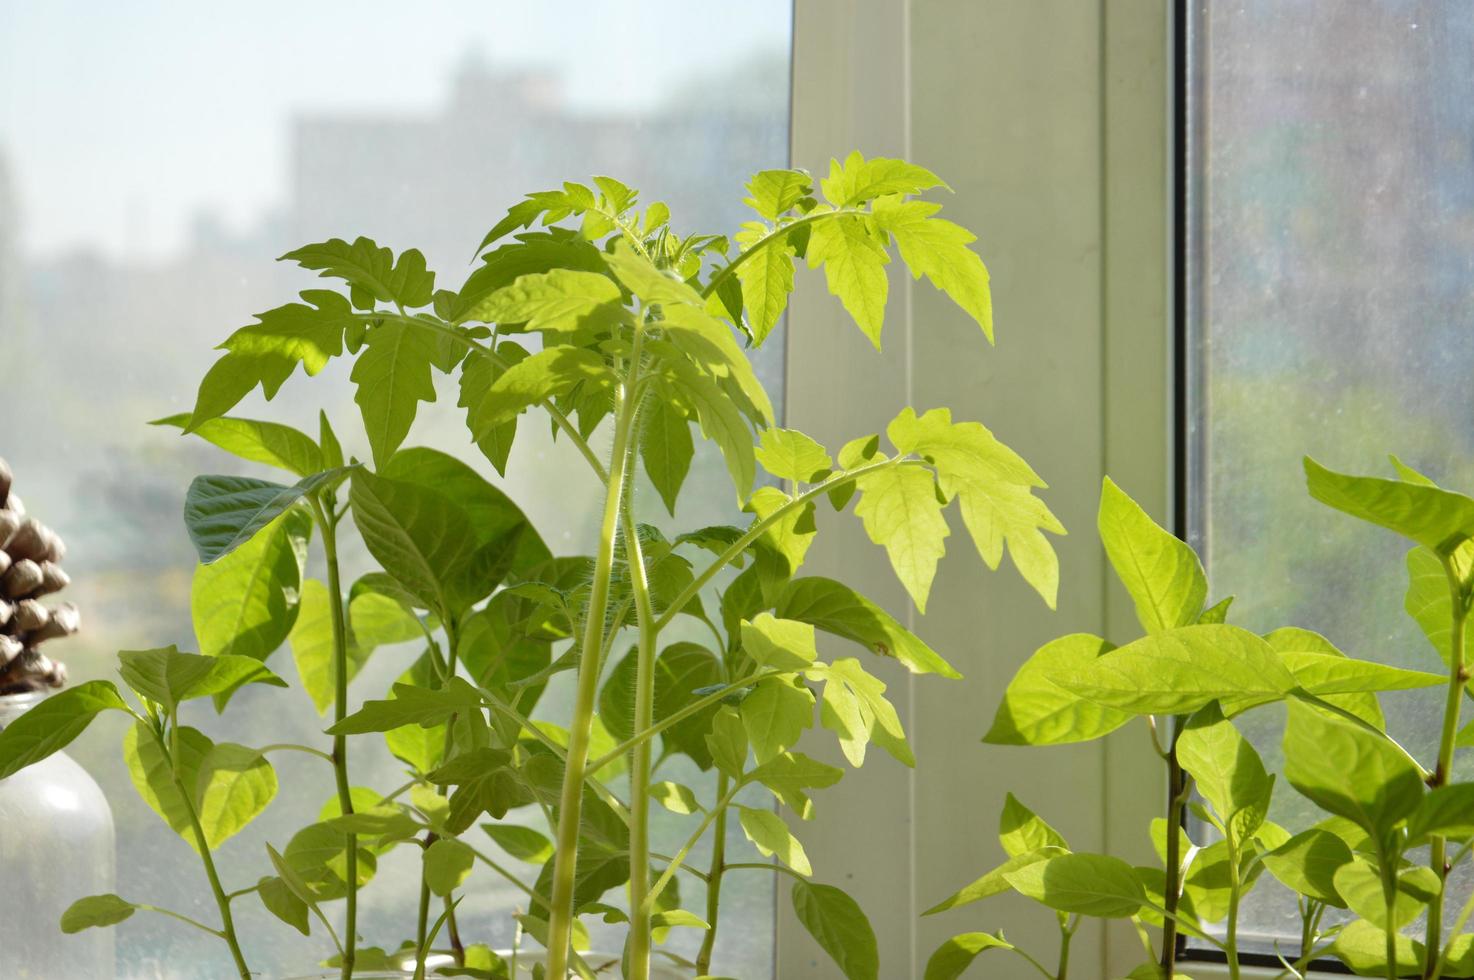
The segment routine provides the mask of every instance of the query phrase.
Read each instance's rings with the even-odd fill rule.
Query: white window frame
[[[1107,472],[1159,519],[1171,520],[1174,497],[1174,88],[1176,3],[1157,0],[796,0],[791,148],[793,164],[823,171],[830,157],[857,147],[868,155],[900,155],[933,169],[956,189],[947,213],[975,232],[993,275],[999,345],[990,350],[968,320],[894,264],[883,358],[853,329],[818,277],[801,275],[789,315],[787,422],[831,444],[877,430],[902,407],[950,406],[958,419],[979,419],[1029,460],[1050,484],[1045,498],[1071,532],[1058,542],[1062,570],[1058,613],[1047,610],[1008,567],[988,573],[958,528],[941,567],[928,616],[910,615],[911,625],[967,676],[960,682],[885,673],[917,751],[915,771],[878,757],[819,798],[817,819],[801,831],[818,880],[842,885],[866,908],[879,939],[882,977],[920,979],[930,951],[955,932],[1003,929],[1012,941],[1051,955],[1055,924],[1033,904],[1010,896],[924,920],[919,913],[1002,858],[994,833],[1005,790],[1013,790],[1059,827],[1075,846],[1151,863],[1146,827],[1165,802],[1165,775],[1135,726],[1093,745],[1048,749],[1001,748],[978,744],[1009,676],[1040,643],[1073,630],[1128,637],[1138,630],[1130,601],[1111,576],[1093,528],[1101,478]],[[816,573],[838,572],[895,613],[910,609],[885,560],[854,522],[832,520],[809,562]],[[1121,977],[1145,958],[1129,927],[1091,924],[1076,935],[1071,958],[1078,976]],[[796,921],[782,883],[777,902],[776,976],[828,980],[842,977]],[[989,954],[974,973],[1002,980],[1036,975],[1021,959]],[[1227,977],[1215,963],[1184,964],[1197,980]],[[806,751],[833,756],[818,739]]]

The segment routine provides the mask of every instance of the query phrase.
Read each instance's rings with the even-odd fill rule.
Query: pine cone
[[[58,566],[66,551],[61,538],[34,518],[27,517],[19,497],[11,493],[12,473],[4,459],[0,457],[0,695],[61,687],[66,681],[66,668],[43,655],[38,648],[45,641],[77,633],[81,621],[77,608],[69,602],[49,607],[39,600],[66,587],[70,579]]]

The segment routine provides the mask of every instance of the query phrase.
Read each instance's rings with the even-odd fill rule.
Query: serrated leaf
[[[342,354],[345,330],[361,323],[344,296],[329,290],[305,290],[299,295],[311,305],[291,303],[257,315],[258,322],[235,331],[221,346],[227,351],[211,368],[202,380],[186,432],[228,412],[258,385],[270,401],[300,363],[310,377],[320,372],[331,358]]]
[[[1119,728],[1134,717],[1131,713],[1102,705],[1087,699],[1057,682],[1094,663],[1097,659],[1115,648],[1100,637],[1082,633],[1068,635],[1052,641],[1035,652],[1010,681],[990,729],[983,740],[992,744],[1023,745],[1048,745],[1094,740]]]
[[[878,157],[867,160],[859,151],[852,151],[842,163],[832,158],[829,176],[821,181],[821,189],[826,199],[836,207],[859,204],[877,198],[890,195],[913,195],[937,186],[947,187],[936,175],[924,168],[900,159]]]
[[[1296,687],[1295,679],[1268,644],[1258,636],[1235,626],[1215,625],[1194,625],[1143,637],[1081,665],[1073,676],[1058,678],[1060,686],[1101,705],[1138,714],[1187,714],[1215,700],[1239,697],[1283,697]]]
[[[944,540],[951,532],[942,513],[943,504],[938,498],[935,477],[924,467],[899,465],[871,472],[855,481],[860,497],[854,512],[860,518],[871,541],[885,548],[893,569],[920,612],[924,613],[927,599],[938,562],[945,552]]]
[[[872,601],[840,582],[822,577],[807,577],[793,580],[785,586],[776,603],[776,616],[808,623],[821,630],[856,642],[882,657],[894,658],[914,674],[935,674],[956,679],[962,676],[928,646]]]
[[[898,201],[892,198],[881,198],[875,202],[873,213],[876,224],[894,236],[903,259],[916,280],[925,275],[932,285],[945,293],[978,323],[990,343],[994,340],[989,275],[980,257],[967,246],[977,239],[971,232],[945,219],[934,217],[940,205],[917,201]]]
[[[886,429],[890,440],[903,452],[914,452],[932,461],[936,468],[938,483],[947,499],[958,498],[963,520],[983,560],[990,568],[997,569],[1005,546],[1022,577],[1054,608],[1059,577],[1057,556],[1043,532],[1065,534],[1065,529],[1033,491],[1046,485],[1025,461],[978,422],[953,423],[948,409],[933,409],[918,418],[910,407],[903,410]]]
[[[670,404],[661,400],[652,400],[645,405],[641,413],[640,455],[646,473],[670,514],[674,516],[680,489],[687,476],[694,451],[688,420]]]
[[[782,819],[771,810],[761,810],[738,805],[739,819],[745,835],[765,857],[776,857],[795,871],[806,876],[812,875],[812,868],[802,845],[791,833]]]
[[[825,684],[820,713],[822,725],[836,734],[847,759],[854,768],[863,764],[867,744],[873,740],[904,765],[914,766],[915,762],[896,711],[884,696],[885,684],[865,671],[856,658],[840,658],[827,666],[808,672],[814,676],[823,675]]]
[[[660,327],[664,340],[677,349],[700,371],[715,380],[734,400],[742,412],[756,425],[771,425],[776,417],[772,402],[758,377],[748,357],[737,343],[729,327],[700,309],[682,304],[663,307]]]
[[[814,695],[805,687],[796,685],[786,679],[769,677],[760,680],[742,701],[739,710],[757,761],[761,764],[796,744],[803,731],[813,725]]]
[[[785,752],[762,764],[747,774],[746,781],[761,783],[804,820],[812,817],[812,803],[805,790],[830,787],[843,777],[843,770],[817,761],[801,753]]]
[[[152,421],[151,425],[168,425],[190,431],[220,448],[242,459],[284,469],[304,477],[334,466],[342,466],[342,459],[327,465],[323,453],[310,437],[292,427],[279,423],[232,417],[213,418],[191,427],[191,417],[187,412]]]
[[[770,427],[761,432],[759,448],[755,452],[756,459],[770,473],[778,478],[803,483],[814,482],[827,474],[833,461],[822,445],[798,430]]]
[[[65,910],[60,921],[60,930],[66,934],[74,934],[88,928],[112,926],[128,919],[140,907],[114,894],[109,893],[85,897],[74,902]]]
[[[762,486],[753,491],[747,507],[755,514],[754,524],[771,521],[752,546],[758,573],[765,596],[772,596],[789,581],[802,565],[817,532],[814,503],[810,501],[782,512],[792,501],[784,492],[773,486]]]
[[[787,237],[780,234],[763,245],[760,250],[737,267],[736,274],[741,290],[743,306],[755,345],[760,345],[780,322],[794,287],[794,249],[788,242]],[[760,223],[747,223],[736,237],[738,243],[750,249],[770,234],[770,228]]]
[[[701,309],[705,308],[705,301],[697,291],[681,279],[677,272],[660,269],[623,239],[619,239],[603,258],[620,282],[646,305],[655,303],[681,305]]]
[[[415,419],[419,402],[435,402],[436,394],[432,378],[432,366],[437,356],[437,337],[426,330],[392,320],[375,327],[368,332],[364,347],[352,368],[351,379],[356,385],[355,401],[360,407],[366,433],[376,464],[381,466],[401,445]]]
[[[204,656],[180,652],[172,645],[164,648],[119,652],[119,672],[124,680],[139,696],[158,703],[170,715],[183,701],[215,695],[228,695],[246,684],[259,683],[286,688],[286,683],[256,659],[238,655]]]
[[[417,249],[405,250],[396,260],[392,251],[365,237],[359,237],[352,243],[334,238],[322,243],[310,244],[285,254],[280,259],[295,262],[304,268],[320,271],[321,276],[344,279],[353,289],[355,305],[370,310],[375,300],[411,308],[429,305],[434,289],[435,273],[427,271],[423,254]]]
[[[981,932],[968,932],[951,937],[939,947],[928,960],[923,980],[955,980],[963,975],[978,955],[990,949],[1014,949],[1012,945],[1003,939],[1001,934],[996,936]]]
[[[438,896],[448,896],[462,885],[474,866],[475,856],[471,848],[458,840],[451,838],[442,838],[437,840],[426,849],[423,855],[425,881],[432,893]]]
[[[129,711],[128,706],[111,682],[97,680],[86,682],[48,697],[0,729],[0,779],[6,778],[64,748],[80,734],[100,712],[107,710]]]
[[[620,289],[608,276],[595,272],[561,268],[520,276],[512,283],[492,293],[470,310],[466,318],[508,326],[522,325],[525,330],[551,333],[567,339],[584,329],[612,324],[623,312]]]
[[[718,445],[728,469],[739,503],[747,499],[755,478],[755,460],[751,431],[728,394],[712,379],[699,371],[688,361],[666,361],[667,373],[664,380],[695,413],[703,435]]]
[[[361,708],[327,730],[328,734],[346,735],[388,731],[408,724],[431,725],[440,723],[459,711],[482,708],[481,696],[474,687],[460,677],[455,677],[442,689],[429,689],[407,684],[394,684],[392,699],[365,701]]]
[[[297,619],[300,606],[303,572],[311,526],[310,516],[298,508],[281,515],[261,533],[213,564],[197,566],[191,585],[191,613],[201,652],[206,656],[239,655],[263,661],[285,641]]]
[[[813,180],[807,172],[799,170],[763,170],[754,175],[745,186],[750,196],[743,202],[768,221],[775,221],[811,192]]]
[[[1330,507],[1394,531],[1439,554],[1448,554],[1474,533],[1474,499],[1429,485],[1370,477],[1360,477],[1330,471],[1306,456],[1304,463],[1310,495]]]
[[[1117,575],[1134,602],[1138,619],[1146,632],[1154,633],[1189,625],[1198,621],[1207,597],[1207,581],[1200,560],[1189,546],[1153,521],[1139,505],[1107,477],[1103,484],[1098,520],[1099,531],[1108,557]]]
[[[804,670],[813,664],[818,656],[813,626],[798,621],[778,618],[764,611],[749,622],[743,622],[741,628],[742,648],[757,663],[780,670]]]
[[[796,881],[791,893],[795,913],[803,926],[835,962],[848,980],[878,980],[879,961],[876,939],[870,923],[857,903],[841,889],[824,884]]]
[[[497,376],[468,417],[473,436],[478,442],[491,436],[497,428],[513,420],[528,407],[566,393],[579,384],[598,390],[612,389],[615,378],[602,356],[591,350],[566,346],[554,346],[542,350],[511,366]]]
[[[1101,918],[1123,918],[1138,914],[1146,901],[1145,892],[1131,867],[1122,860],[1105,855],[1072,853],[1057,856],[1010,871],[1004,877],[1015,890],[1058,911]]]
[[[813,224],[805,256],[810,269],[823,265],[829,292],[838,298],[878,351],[881,347],[881,336],[888,293],[888,280],[885,268],[890,258],[866,219],[852,214],[842,214]]]
[[[308,495],[335,484],[357,467],[349,466],[326,471],[307,477],[290,486],[244,477],[209,475],[196,477],[186,492],[184,518],[188,532],[202,563],[209,564],[220,559],[253,537],[289,508]]]

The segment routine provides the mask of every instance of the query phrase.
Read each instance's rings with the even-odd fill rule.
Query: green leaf
[[[233,743],[217,743],[201,762],[194,789],[199,819],[210,849],[216,849],[255,819],[273,801],[278,789],[277,775],[267,759],[257,750]]]
[[[240,655],[263,661],[285,641],[297,619],[301,600],[302,576],[312,524],[309,514],[298,508],[284,513],[251,540],[214,564],[197,566],[191,586],[191,612],[200,649],[205,656]]]
[[[894,658],[914,674],[935,674],[954,679],[962,676],[917,637],[869,599],[838,581],[820,577],[807,577],[793,580],[786,585],[776,602],[776,614],[782,618],[809,623],[821,630],[857,642],[879,656]]]
[[[1417,672],[1404,672],[1377,664],[1363,670],[1364,661],[1352,661],[1325,638],[1309,630],[1288,627],[1275,630],[1264,637],[1294,676],[1299,686],[1378,728],[1385,728],[1385,720],[1374,687],[1384,680],[1396,687],[1395,681],[1417,676]],[[1277,700],[1278,696],[1251,697],[1224,699],[1222,705],[1225,715],[1234,716],[1250,708]],[[1327,664],[1327,658],[1335,658],[1347,664]]]
[[[1011,857],[1034,852],[1050,847],[1067,849],[1067,842],[1056,830],[1020,801],[1011,792],[1006,795],[1005,805],[1000,817],[999,840],[1005,852]]]
[[[531,828],[510,824],[485,823],[480,828],[492,839],[494,843],[510,856],[518,860],[540,866],[553,856],[552,844],[545,835]]]
[[[750,195],[743,202],[768,221],[775,221],[783,214],[791,209],[812,191],[812,178],[807,172],[800,170],[763,170],[754,175],[745,186]]]
[[[249,478],[212,475],[195,477],[187,491],[184,516],[187,529],[202,563],[213,563],[247,542],[298,501],[324,488],[334,486],[357,466],[348,466],[315,474],[289,486]]]
[[[1424,796],[1409,820],[1408,827],[1410,841],[1414,846],[1424,838],[1436,835],[1465,841],[1474,836],[1474,784],[1461,783],[1436,788]]]
[[[238,655],[204,656],[180,652],[172,645],[164,648],[119,652],[119,672],[124,680],[139,696],[158,703],[171,715],[183,701],[215,695],[228,695],[246,684],[261,683],[284,688],[287,683],[254,658]]]
[[[411,723],[426,726],[442,723],[452,714],[469,709],[480,709],[482,705],[480,694],[473,686],[460,677],[453,677],[444,688],[436,690],[398,683],[393,686],[393,698],[385,700],[367,700],[360,709],[328,729],[327,733],[333,735],[347,735],[389,731]]]
[[[342,467],[345,461],[341,445],[331,426],[326,411],[320,410],[319,421],[319,441],[323,462],[322,469],[334,469]]]
[[[1386,976],[1386,933],[1366,920],[1354,920],[1343,927],[1336,937],[1330,952],[1358,974],[1366,976]],[[1394,936],[1394,951],[1396,971],[1399,976],[1413,975],[1422,969],[1425,954],[1423,945],[1399,933]]]
[[[916,280],[925,275],[934,287],[944,292],[978,323],[990,343],[994,340],[989,274],[980,257],[968,247],[977,237],[966,229],[947,220],[934,216],[941,207],[935,203],[881,198],[874,205],[873,213],[876,226],[895,237],[902,258]]]
[[[1079,632],[1053,640],[1035,652],[1020,668],[1008,685],[991,727],[983,740],[991,744],[1018,745],[1050,745],[1094,740],[1112,732],[1133,718],[1133,714],[1088,700],[1062,684],[1115,648],[1104,639]]]
[[[804,670],[813,665],[817,657],[817,649],[813,625],[797,621],[778,618],[767,612],[758,614],[751,622],[743,621],[741,628],[742,649],[757,663],[780,670]]]
[[[1029,864],[1003,876],[1016,891],[1059,911],[1101,918],[1124,918],[1139,914],[1146,900],[1145,893],[1131,866],[1119,859],[1104,855],[1071,853],[1052,857],[1045,861]]]
[[[875,347],[881,349],[881,335],[888,293],[888,281],[885,266],[890,260],[877,231],[867,218],[851,214],[841,214],[812,224],[806,255],[808,266],[814,268],[823,265],[829,292],[837,297]]]
[[[569,339],[583,329],[611,325],[623,312],[620,288],[607,276],[597,272],[558,268],[546,272],[524,275],[493,293],[473,307],[466,318],[506,326],[525,325],[525,330],[545,332]]]
[[[310,579],[303,583],[299,613],[288,639],[301,683],[320,715],[324,714],[335,698],[335,642],[333,636],[331,598],[326,586],[318,580]],[[396,613],[400,609],[393,600],[381,595],[369,593],[355,596],[349,607],[350,632],[347,649],[347,673],[350,681],[355,677],[373,652],[378,633],[370,624],[391,607]]]
[[[191,727],[181,726],[173,743],[173,764],[148,726],[140,721],[128,729],[123,739],[123,757],[132,782],[139,795],[160,818],[193,849],[199,851],[189,815],[190,801],[185,801],[174,781],[174,766],[178,767],[180,782],[187,787],[197,785],[204,761],[214,748],[214,743],[203,733]]]
[[[956,892],[943,901],[925,911],[922,915],[930,915],[967,905],[1009,891],[1012,887],[1007,878],[1010,873],[1032,865],[1069,852],[1063,847],[1047,846],[1039,849],[1011,856],[1006,861]]]
[[[687,306],[702,310],[706,302],[697,291],[681,279],[676,271],[659,269],[625,240],[616,240],[612,250],[604,255],[604,259],[619,281],[646,305],[653,304]]]
[[[342,354],[345,330],[362,324],[344,296],[329,290],[305,290],[299,295],[311,305],[291,303],[257,315],[258,322],[235,331],[221,346],[227,351],[203,378],[186,431],[191,431],[226,413],[258,384],[269,401],[300,364],[310,377],[320,372],[331,358]]]
[[[1348,818],[1366,831],[1380,847],[1398,823],[1417,809],[1423,796],[1423,780],[1416,766],[1387,740],[1293,699],[1288,705],[1288,719],[1284,736],[1285,776],[1298,791],[1330,813]]]
[[[722,454],[739,501],[745,501],[752,487],[755,477],[755,462],[751,431],[729,395],[714,381],[686,360],[667,360],[663,388],[682,401],[696,416],[703,435],[717,445]]]
[[[396,260],[391,250],[365,237],[359,237],[351,244],[336,238],[320,243],[307,245],[283,255],[280,260],[293,261],[307,269],[320,271],[321,276],[343,279],[351,285],[355,305],[362,309],[372,309],[375,301],[412,308],[429,305],[434,291],[434,273],[427,271],[423,254],[417,249],[405,250]]]
[[[753,545],[760,583],[770,602],[776,598],[773,593],[784,586],[802,565],[817,533],[814,503],[810,501],[779,515],[780,511],[791,503],[791,498],[775,486],[761,486],[754,491],[748,503],[755,516],[754,525],[773,519]]]
[[[672,644],[663,649],[656,660],[654,674],[655,698],[655,721],[661,722],[687,706],[698,697],[695,692],[711,685],[721,683],[723,677],[721,661],[705,648],[693,643],[682,642]],[[711,767],[712,759],[706,737],[719,706],[713,705],[684,719],[666,729],[661,736],[666,750],[684,753],[703,769]]]
[[[742,701],[739,710],[757,761],[763,763],[796,744],[805,729],[813,726],[814,695],[805,687],[781,678],[768,677],[761,680]]]
[[[310,935],[309,910],[307,904],[292,891],[280,877],[268,876],[258,880],[257,893],[263,904],[273,915],[305,936]]]
[[[60,922],[61,931],[66,934],[75,934],[88,928],[112,926],[130,918],[139,906],[125,900],[118,895],[109,893],[85,897],[71,904],[62,915]]]
[[[1140,506],[1107,477],[1103,485],[1098,521],[1101,538],[1116,574],[1133,599],[1139,621],[1146,632],[1156,633],[1197,623],[1207,597],[1207,579],[1196,553],[1186,544],[1154,522]]]
[[[859,151],[852,151],[842,165],[832,158],[829,176],[821,181],[821,189],[826,199],[836,207],[856,205],[878,198],[891,195],[912,195],[937,186],[946,187],[945,183],[929,170],[900,159],[879,157],[866,160]]]
[[[982,558],[990,568],[997,569],[1005,546],[1021,575],[1053,609],[1058,583],[1058,559],[1044,532],[1064,534],[1065,529],[1033,491],[1047,486],[1026,462],[978,422],[953,423],[948,409],[933,409],[918,418],[909,407],[901,412],[886,429],[890,439],[903,453],[914,452],[930,460],[936,468],[938,483],[947,501],[958,497],[963,520]]]
[[[761,345],[781,320],[794,286],[794,249],[786,235],[779,234],[736,268],[736,275],[741,288],[742,302],[755,345]],[[771,234],[771,229],[759,222],[746,222],[735,240],[749,252]]]
[[[806,876],[812,875],[812,868],[800,842],[793,837],[784,821],[772,810],[761,810],[738,805],[739,819],[745,835],[765,858],[775,856],[795,871]]]
[[[579,384],[597,390],[611,390],[616,378],[600,354],[587,349],[560,345],[546,348],[509,367],[498,376],[470,412],[468,418],[474,440],[479,442],[490,437],[497,428],[513,420],[528,407],[566,393]]]
[[[1294,678],[1265,641],[1254,634],[1234,626],[1213,624],[1189,626],[1143,637],[1080,666],[1075,675],[1058,680],[1063,687],[1100,704],[1138,714],[1190,714],[1214,700],[1250,696],[1282,697],[1296,687]]]
[[[1423,910],[1424,903],[1400,888],[1394,893],[1392,917],[1389,921],[1381,869],[1365,858],[1354,855],[1352,860],[1342,865],[1334,874],[1334,883],[1337,892],[1352,911],[1381,929],[1398,929],[1413,921]],[[1420,869],[1432,874],[1431,869]]]
[[[1337,869],[1352,861],[1352,852],[1341,838],[1324,830],[1312,828],[1297,834],[1262,857],[1264,865],[1276,879],[1295,892],[1336,907],[1346,907],[1335,887],[1334,878]]]
[[[1436,553],[1426,547],[1417,547],[1408,552],[1406,559],[1409,582],[1404,605],[1406,611],[1418,625],[1445,665],[1451,665],[1451,596],[1448,578],[1442,562]]]
[[[649,794],[668,811],[681,815],[690,815],[705,811],[689,787],[672,781],[661,781],[650,785]]]
[[[354,364],[350,378],[356,385],[355,401],[359,406],[375,463],[381,466],[401,445],[416,418],[418,402],[435,402],[436,394],[432,378],[432,365],[437,358],[439,338],[427,330],[392,320],[375,327],[368,332],[363,350]]]
[[[718,383],[755,425],[772,425],[775,419],[775,412],[770,399],[747,356],[738,345],[730,328],[701,309],[683,305],[671,305],[662,308],[663,318],[660,323],[663,339],[685,356],[689,363]]]
[[[289,426],[278,423],[231,417],[212,418],[190,429],[191,417],[187,412],[152,421],[150,425],[168,425],[191,431],[207,441],[242,459],[284,469],[303,477],[312,475],[330,467],[324,461],[323,453],[310,437]],[[332,465],[341,466],[341,459]]]
[[[1194,778],[1198,791],[1214,808],[1238,847],[1250,838],[1263,823],[1267,815],[1273,783],[1255,749],[1224,716],[1218,705],[1214,702],[1197,711],[1188,720],[1176,742],[1177,757],[1182,767]]]
[[[915,761],[894,707],[884,697],[885,683],[867,673],[855,658],[840,658],[825,667],[810,671],[810,676],[823,676],[826,681],[820,713],[822,725],[836,734],[846,758],[854,768],[863,764],[867,742],[873,740],[903,764],[914,767]]]
[[[66,747],[81,733],[100,712],[107,710],[129,711],[128,707],[111,682],[95,680],[64,690],[45,699],[7,725],[0,729],[0,779],[4,779]]]
[[[989,949],[1014,949],[1012,945],[1003,939],[1001,933],[997,936],[981,932],[970,932],[953,936],[941,945],[928,960],[923,980],[955,980],[963,975],[977,956]]]
[[[471,848],[458,840],[451,838],[442,838],[437,840],[426,849],[423,855],[425,881],[432,893],[438,896],[449,895],[461,886],[470,873],[475,863],[475,856]]]
[[[770,473],[778,478],[803,483],[815,482],[827,475],[832,465],[832,459],[822,445],[798,430],[769,427],[760,434],[760,445],[755,454],[757,461]]]
[[[304,887],[306,894],[298,894],[310,903],[335,900],[346,895],[347,854],[348,838],[344,832],[326,823],[317,823],[304,828],[294,835],[281,856],[282,864],[277,865],[277,870],[290,887],[296,884]],[[371,880],[376,870],[377,860],[372,851],[363,847],[357,847],[357,877],[360,887]],[[283,868],[294,877],[289,879]]]
[[[861,518],[871,542],[885,547],[893,569],[920,612],[924,613],[937,563],[945,552],[944,539],[950,534],[933,474],[925,468],[901,465],[873,471],[855,481],[861,497],[855,508],[855,514]]]
[[[723,772],[735,779],[741,779],[747,756],[748,746],[745,729],[737,712],[732,709],[723,707],[713,716],[710,731],[706,736],[706,742],[715,765]]]
[[[452,585],[453,575],[469,559],[476,544],[467,513],[442,494],[417,484],[390,479],[361,470],[354,474],[349,497],[355,521],[366,546],[384,570],[427,607],[445,618],[462,611]]]
[[[808,932],[830,956],[848,980],[878,980],[879,961],[876,939],[870,923],[857,903],[841,889],[828,885],[801,881],[794,884],[791,894],[795,914]]]
[[[1306,456],[1304,463],[1310,495],[1328,506],[1394,531],[1439,554],[1448,554],[1474,533],[1474,499],[1428,485],[1369,477],[1360,477],[1333,472]]]
[[[817,761],[801,753],[785,752],[752,770],[745,781],[762,783],[804,820],[812,817],[812,803],[804,790],[830,787],[842,778],[843,770]]]
[[[669,512],[674,517],[680,489],[687,476],[694,451],[688,420],[670,403],[660,400],[650,400],[641,411],[640,455],[646,473]]]

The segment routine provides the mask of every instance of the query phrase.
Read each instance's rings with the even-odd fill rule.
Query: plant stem
[[[1399,971],[1396,961],[1396,943],[1397,931],[1394,925],[1395,919],[1395,884],[1390,884],[1384,881],[1384,893],[1387,923],[1384,931],[1385,939],[1386,974],[1388,980],[1397,980]]]
[[[1452,933],[1455,937],[1462,933],[1470,918],[1474,913],[1474,895],[1471,895],[1463,907],[1459,916],[1454,925]],[[1429,980],[1439,980],[1448,961],[1448,957],[1452,950],[1452,941],[1448,949],[1444,950],[1438,958],[1437,964]]]
[[[222,927],[219,933],[228,946],[241,980],[250,980],[251,975],[236,934],[229,899],[220,881],[214,861],[190,791],[186,789],[180,773],[179,763],[177,718],[170,717],[173,752],[156,730],[151,729],[160,748],[169,759],[172,782],[188,816],[194,839],[221,917]]]
[[[1169,804],[1167,816],[1164,879],[1164,905],[1168,915],[1164,917],[1160,966],[1164,980],[1170,980],[1174,977],[1177,940],[1177,923],[1175,917],[1181,888],[1180,879],[1181,866],[1180,837],[1182,814],[1188,790],[1187,777],[1176,756],[1176,743],[1180,728],[1180,719],[1173,717],[1169,724],[1169,746],[1167,754]]]
[[[608,611],[610,583],[636,405],[623,395],[633,388],[638,375],[642,332],[637,324],[630,361],[630,373],[617,396],[615,428],[603,516],[578,671],[576,697],[570,724],[564,775],[560,796],[551,907],[549,912],[547,977],[551,980],[563,980],[567,975],[568,954],[572,931],[574,886],[583,788],[599,679],[605,620]]]
[[[1242,885],[1240,878],[1240,864],[1238,850],[1230,838],[1228,849],[1230,868],[1230,883],[1229,906],[1225,935],[1226,955],[1230,980],[1240,980],[1241,972],[1237,944],[1237,937]]]
[[[648,980],[651,954],[651,910],[646,898],[650,884],[649,825],[650,806],[651,740],[646,739],[634,747],[630,767],[630,927],[628,980]],[[653,725],[654,688],[654,665],[658,635],[653,628],[654,616],[646,570],[632,503],[632,487],[623,500],[625,548],[639,631],[633,726],[639,732]]]
[[[707,883],[706,920],[709,926],[695,961],[697,976],[709,975],[717,932],[721,883],[725,869],[726,808],[722,808],[714,824],[712,856]],[[728,792],[729,778],[725,772],[718,771],[716,794],[719,800]]]
[[[830,211],[825,211],[809,214],[776,228],[754,243],[749,248],[738,254],[734,260],[716,272],[701,294],[705,298],[710,297],[724,281],[734,274],[741,265],[795,228],[827,219],[850,215],[868,213],[862,208],[843,208]]]
[[[590,766],[590,771],[597,771],[616,759],[629,753],[638,744],[648,741],[661,732],[700,712],[736,691],[753,686],[764,678],[788,676],[798,672],[791,670],[775,670],[761,672],[729,683],[696,701],[689,703],[683,708],[644,729],[595,760]]]
[[[1443,557],[1442,562],[1449,588],[1451,620],[1449,677],[1437,761],[1428,785],[1433,789],[1446,785],[1450,776],[1465,684],[1468,679],[1465,666],[1467,609],[1460,580],[1450,560]],[[1426,924],[1426,948],[1425,977],[1432,977],[1440,967],[1443,918],[1444,890],[1441,886],[1429,903]],[[1430,840],[1430,866],[1442,884],[1446,881],[1448,870],[1445,836],[1439,835]]]
[[[425,974],[429,921],[428,917],[431,893],[425,875],[423,859],[418,907],[417,911],[416,944],[417,955],[414,975],[419,980],[423,980]],[[426,838],[425,851],[434,841],[435,835],[432,831]]]
[[[691,850],[717,818],[733,800],[742,784],[739,780],[737,785],[721,796],[687,840],[652,887],[646,901],[652,905],[676,871],[683,863]],[[779,865],[770,865],[769,869],[782,871],[789,870]],[[737,865],[727,865],[729,871]]]
[[[1061,941],[1057,972],[1055,980],[1068,980],[1068,975],[1071,943],[1075,929],[1062,917],[1059,922]]]
[[[343,722],[348,713],[348,666],[347,635],[336,541],[337,518],[328,516],[319,500],[313,495],[310,499],[321,532],[326,563],[333,639],[334,724]],[[343,980],[351,980],[355,962],[358,878],[356,834],[346,834],[345,873],[345,908],[344,945],[340,975]],[[345,816],[354,813],[348,769],[346,735],[336,735],[333,739],[332,758],[341,813]]]

